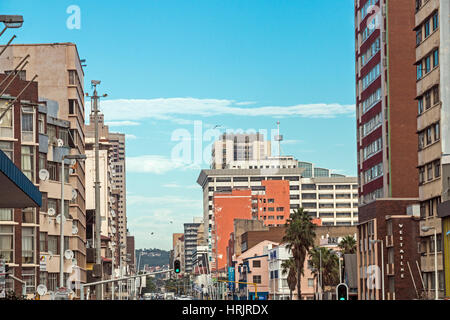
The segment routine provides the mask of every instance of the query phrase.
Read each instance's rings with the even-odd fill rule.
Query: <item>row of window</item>
[[[381,88],[379,88],[374,92],[366,99],[362,102],[362,106],[363,114],[365,113],[378,103],[381,99]]]
[[[423,95],[418,98],[418,113],[419,115],[423,113],[424,111],[429,109],[440,102],[440,89],[439,85],[437,85],[432,88],[431,89],[426,91]]]
[[[380,38],[377,38],[372,44],[366,52],[361,55],[360,66],[361,68],[367,64],[371,59],[374,56],[380,51],[381,47],[381,42]]]
[[[381,72],[381,68],[380,64],[377,64],[367,75],[363,77],[362,82],[362,90],[364,90],[380,76]]]
[[[369,8],[379,2],[379,0],[368,0],[360,10],[360,13],[361,21],[370,13]]]
[[[420,185],[428,181],[430,181],[441,176],[440,160],[437,160],[420,167],[419,168],[419,183]]]
[[[365,183],[367,183],[374,180],[379,177],[383,175],[383,164],[381,163],[378,164],[369,169],[364,172]]]
[[[422,25],[418,26],[418,28],[416,32],[416,45],[420,45],[423,41],[429,37],[431,33],[437,30],[439,26],[439,13],[435,12],[430,18],[426,19],[424,23]]]
[[[319,203],[319,208],[338,208],[336,209],[343,208],[351,208],[353,204],[349,203],[335,203],[337,204],[331,203]],[[302,203],[302,207],[306,209],[315,208],[317,208],[317,203],[313,202],[311,203]],[[354,207],[357,207],[357,203],[354,203]]]
[[[381,112],[377,114],[365,123],[364,124],[362,127],[362,136],[365,137],[379,127],[382,123],[382,114]]]
[[[434,49],[432,53],[427,56],[417,63],[416,67],[417,73],[417,80],[419,80],[429,73],[435,68],[439,66],[439,49]]]
[[[370,144],[370,145],[364,148],[363,154],[364,160],[368,159],[368,158],[382,150],[382,138],[380,138],[378,139]]]
[[[419,132],[418,136],[419,140],[419,151],[435,142],[439,141],[440,139],[440,122],[436,122],[425,129]]]

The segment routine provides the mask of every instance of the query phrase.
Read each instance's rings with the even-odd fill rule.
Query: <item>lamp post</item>
[[[64,186],[65,182],[64,171],[64,159],[79,160],[85,160],[87,155],[81,154],[77,155],[66,155],[62,156],[61,165],[61,202],[60,225],[60,288],[64,288],[64,274],[63,270],[64,262],[64,218],[65,214],[64,209],[65,209],[64,202]]]
[[[384,253],[383,244],[383,240],[370,240],[370,243],[373,244],[377,243],[378,241],[381,245],[381,254],[382,272],[382,300],[385,300],[385,292],[384,277],[385,279],[384,270]]]
[[[435,273],[435,300],[438,300],[438,292],[439,288],[438,275],[437,253],[437,232],[436,227],[430,226],[422,226],[421,229],[423,232],[427,232],[431,230],[434,230],[434,253]]]

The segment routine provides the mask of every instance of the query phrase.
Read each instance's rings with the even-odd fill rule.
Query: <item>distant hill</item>
[[[136,252],[136,263],[138,263],[139,261],[139,256],[141,255],[140,261],[140,269],[143,269],[144,265],[146,265],[146,264],[151,267],[156,266],[161,266],[168,265],[169,263],[169,258],[170,252],[168,251],[158,249],[154,248],[155,249],[137,249]]]

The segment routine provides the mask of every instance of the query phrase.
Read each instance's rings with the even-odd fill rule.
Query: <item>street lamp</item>
[[[382,272],[382,300],[385,300],[385,293],[384,276],[385,278],[384,271],[384,253],[383,244],[383,240],[370,240],[369,242],[372,244],[378,243],[378,241],[381,245],[381,254]]]
[[[24,21],[23,16],[19,15],[0,15],[0,22],[4,23],[5,27],[8,28],[21,28]]]
[[[65,206],[64,205],[64,186],[65,182],[64,173],[64,159],[79,160],[85,160],[87,155],[81,154],[77,155],[63,155],[61,162],[61,202],[60,225],[60,288],[64,288],[64,275],[63,271],[64,259],[64,219],[65,215],[64,210]]]
[[[437,231],[435,227],[431,226],[422,226],[421,229],[423,232],[427,232],[433,229],[434,231],[434,251],[435,273],[435,299],[438,300],[438,287],[439,289],[438,274],[437,255]]]

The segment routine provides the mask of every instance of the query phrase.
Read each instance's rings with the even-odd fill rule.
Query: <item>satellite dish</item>
[[[48,215],[50,216],[54,216],[55,214],[56,213],[54,208],[49,208],[48,211]]]
[[[41,285],[38,285],[37,289],[37,293],[41,296],[45,295],[47,292],[47,287],[43,284],[39,284]]]
[[[116,232],[116,228],[114,227],[112,227],[111,230],[114,235]]]
[[[115,210],[111,210],[111,216],[114,217],[115,217]]]
[[[72,266],[77,266],[77,261],[74,257],[72,260]]]
[[[43,181],[47,181],[49,178],[49,172],[45,169],[41,169],[39,172],[39,179]]]
[[[61,139],[57,139],[57,145],[58,147],[62,147],[64,145],[64,141]]]
[[[72,229],[72,234],[74,235],[78,233],[78,228],[75,226],[73,226]]]
[[[74,254],[72,250],[68,249],[69,250],[65,250],[64,255],[64,257],[68,260],[72,260],[74,256]]]
[[[75,189],[72,189],[72,200],[75,200],[77,197],[77,193]]]
[[[116,244],[113,240],[111,243],[111,246],[115,246]]]
[[[60,223],[61,219],[61,215],[60,214],[56,216],[56,222],[59,223]],[[64,223],[66,219],[64,216],[63,219],[63,223]]]

